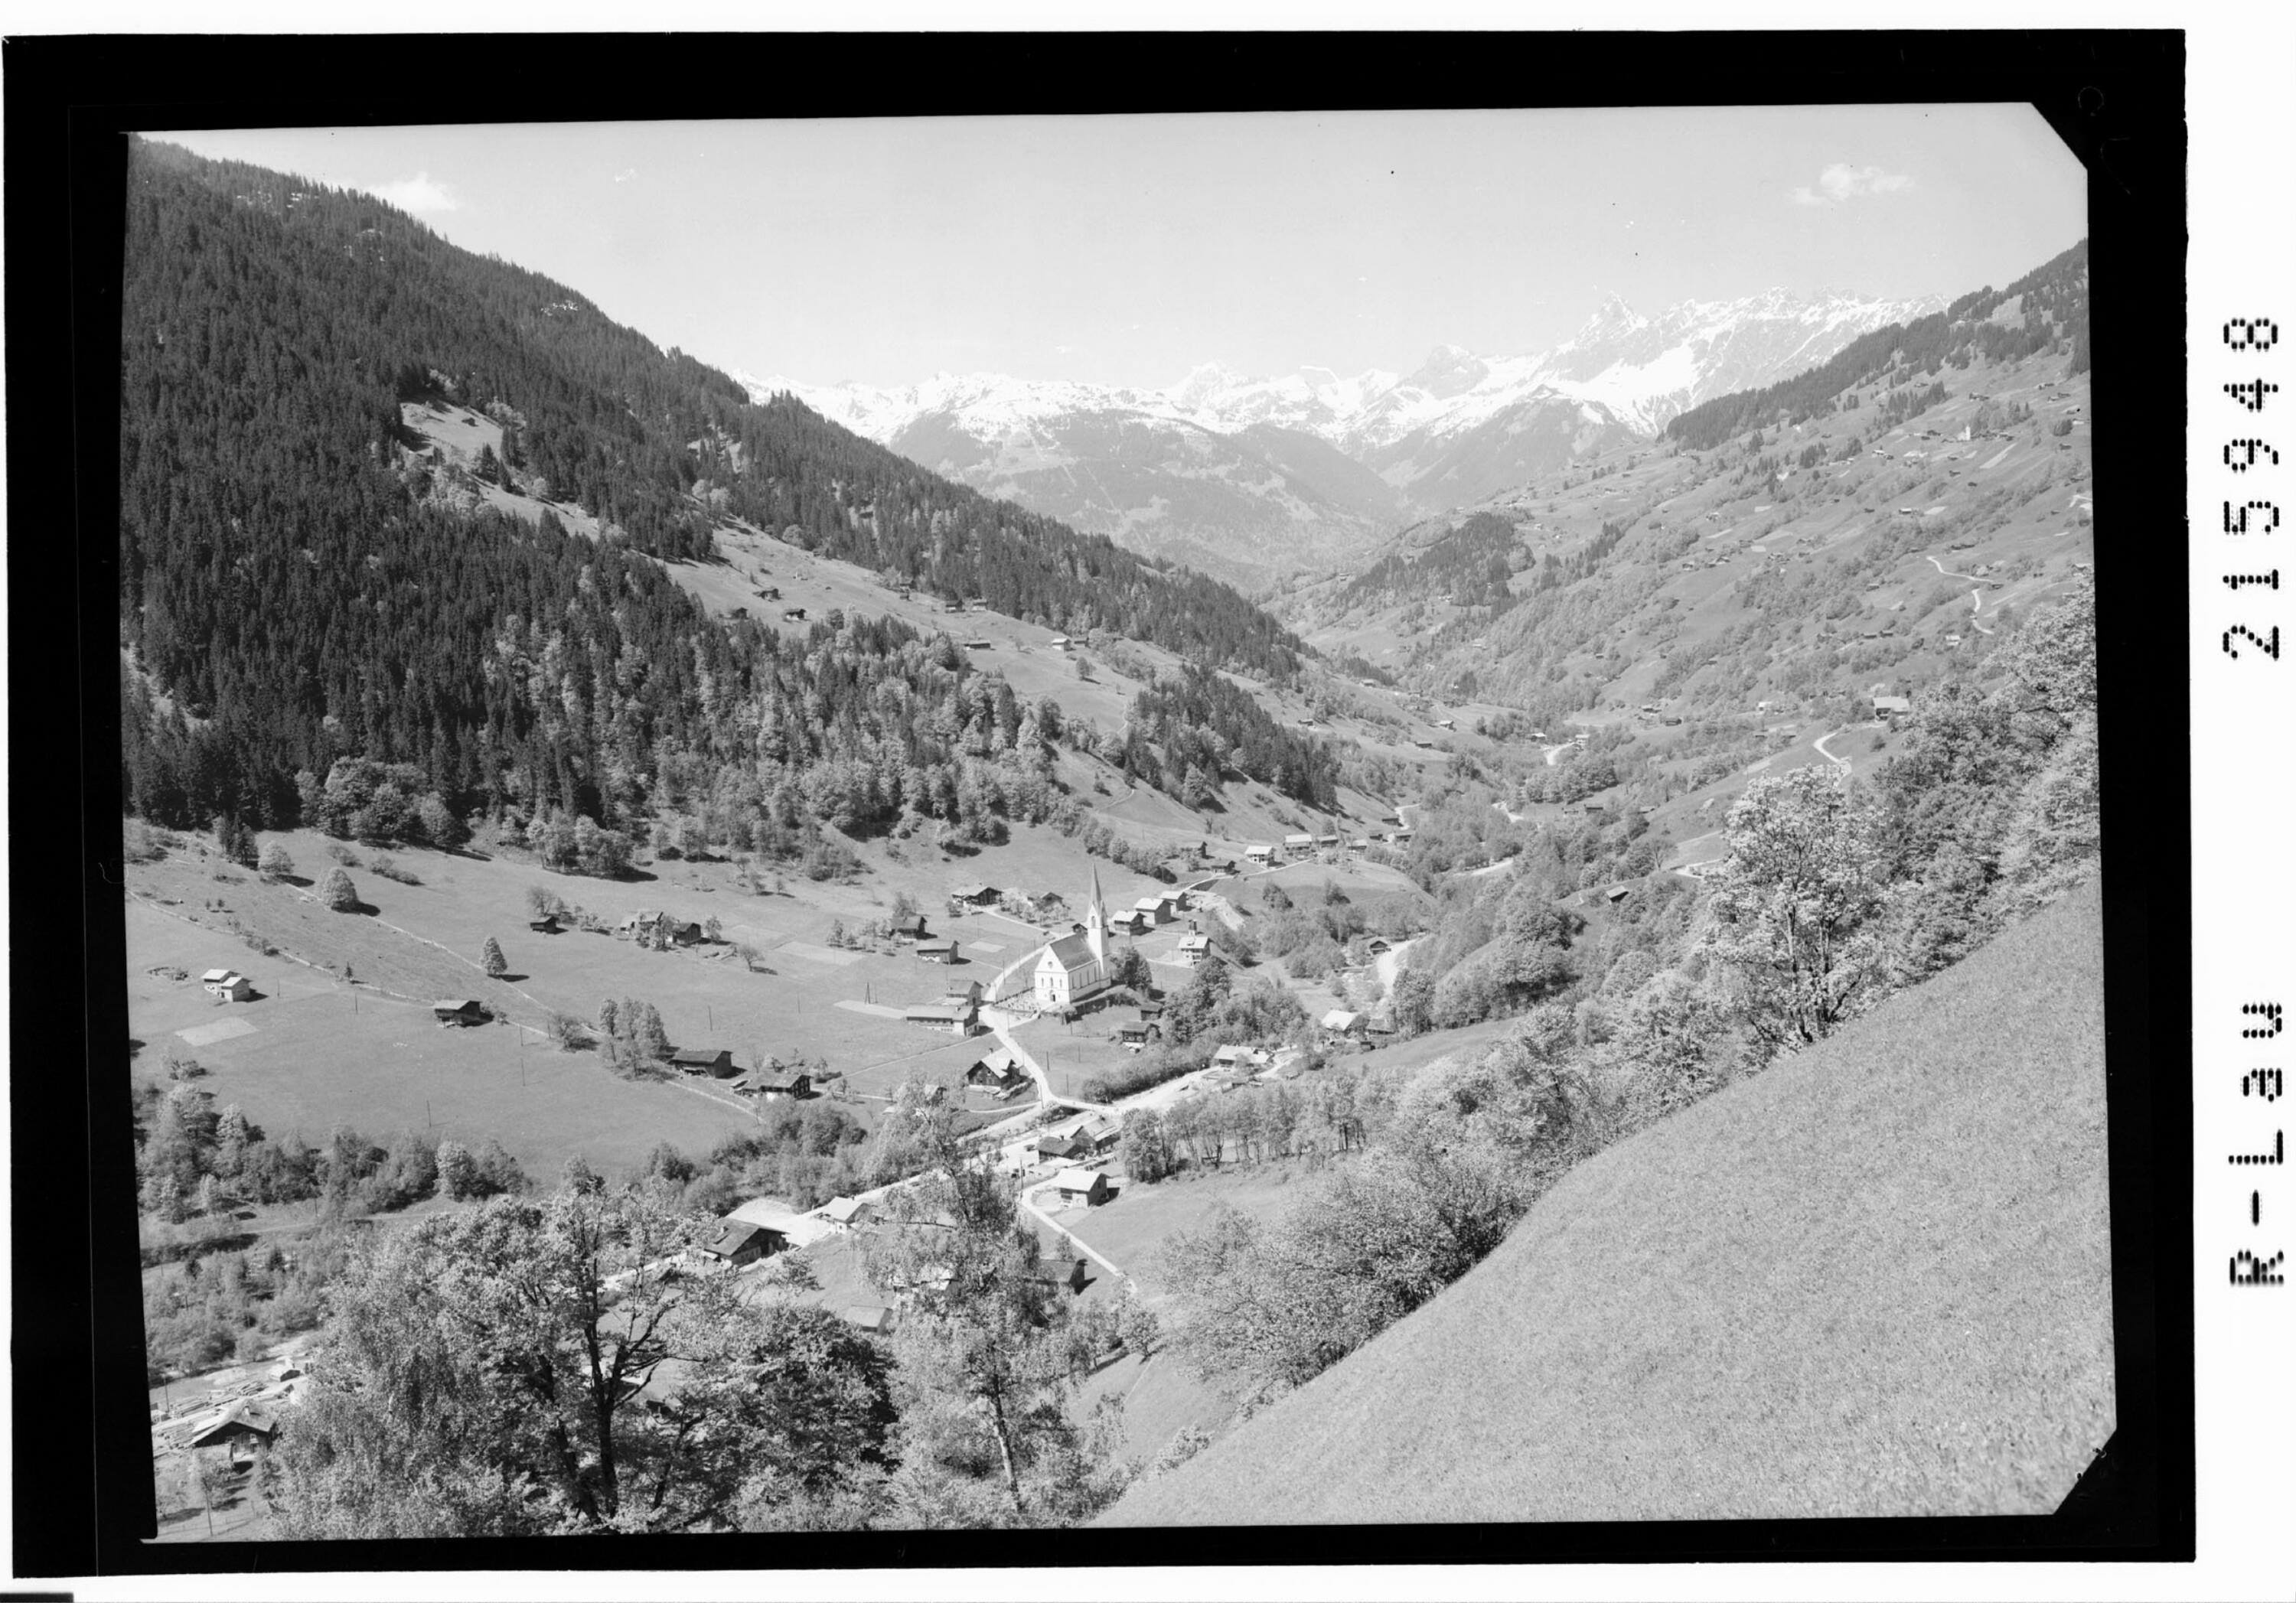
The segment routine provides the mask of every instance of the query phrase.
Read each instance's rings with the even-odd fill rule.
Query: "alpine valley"
[[[117,526],[80,531],[116,549],[125,1035],[111,1204],[136,1230],[152,1488],[160,1542],[843,1532],[1135,1524],[2049,1512],[2099,1457],[2117,1422],[2106,1165],[2088,242],[1939,306],[1771,296],[1639,316],[1614,301],[1554,351],[1496,361],[1444,348],[1414,372],[1248,380],[1214,367],[1154,392],[945,376],[897,394],[739,379],[610,317],[584,288],[457,245],[376,196],[138,140],[124,169]]]
[[[1291,575],[1356,563],[1404,526],[1653,435],[1681,413],[1719,396],[1758,388],[1825,362],[1858,336],[1940,309],[1943,300],[1890,301],[1776,289],[1742,299],[1684,302],[1648,317],[1611,296],[1570,339],[1546,353],[1494,359],[1441,345],[1408,375],[1374,369],[1346,378],[1319,366],[1276,378],[1250,378],[1210,363],[1163,390],[947,372],[895,390],[735,374],[756,401],[791,392],[817,412],[940,474],[1150,555],[1170,558],[1256,590]]]

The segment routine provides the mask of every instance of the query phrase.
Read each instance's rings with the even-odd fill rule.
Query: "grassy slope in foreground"
[[[2114,1428],[2099,909],[2095,883],[1824,1043],[1595,1157],[1548,1194],[1490,1258],[1435,1302],[1178,1469],[1132,1491],[1102,1523],[1179,1524],[1606,1519],[2051,1513]]]

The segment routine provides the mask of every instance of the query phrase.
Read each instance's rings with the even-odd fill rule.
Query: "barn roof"
[[[767,1230],[785,1239],[792,1247],[803,1247],[829,1238],[833,1229],[826,1220],[793,1213],[778,1203],[762,1198],[743,1204],[725,1218],[725,1223],[739,1223]]]

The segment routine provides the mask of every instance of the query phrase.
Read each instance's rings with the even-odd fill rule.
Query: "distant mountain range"
[[[1570,340],[1541,355],[1486,359],[1456,346],[1439,347],[1407,376],[1374,369],[1349,377],[1313,366],[1279,378],[1253,378],[1210,364],[1163,390],[946,372],[899,389],[734,375],[758,400],[786,390],[817,412],[933,470],[1131,546],[1242,579],[1352,560],[1407,521],[1476,501],[1610,446],[1656,435],[1672,417],[1708,399],[1775,381],[1823,362],[1862,334],[1942,308],[1944,300],[1887,301],[1775,290],[1734,301],[1683,303],[1648,318],[1612,296]]]

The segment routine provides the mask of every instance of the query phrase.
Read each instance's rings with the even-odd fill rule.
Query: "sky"
[[[559,278],[616,319],[722,368],[816,384],[907,385],[941,371],[1162,388],[1208,362],[1260,377],[1315,366],[1412,372],[1439,343],[1495,357],[1542,351],[1567,339],[1612,293],[1647,314],[1680,301],[1818,288],[1890,299],[1956,294],[2014,279],[2086,233],[2085,174],[2029,106],[1851,106],[620,123],[189,132],[153,137],[383,196],[459,244]]]

